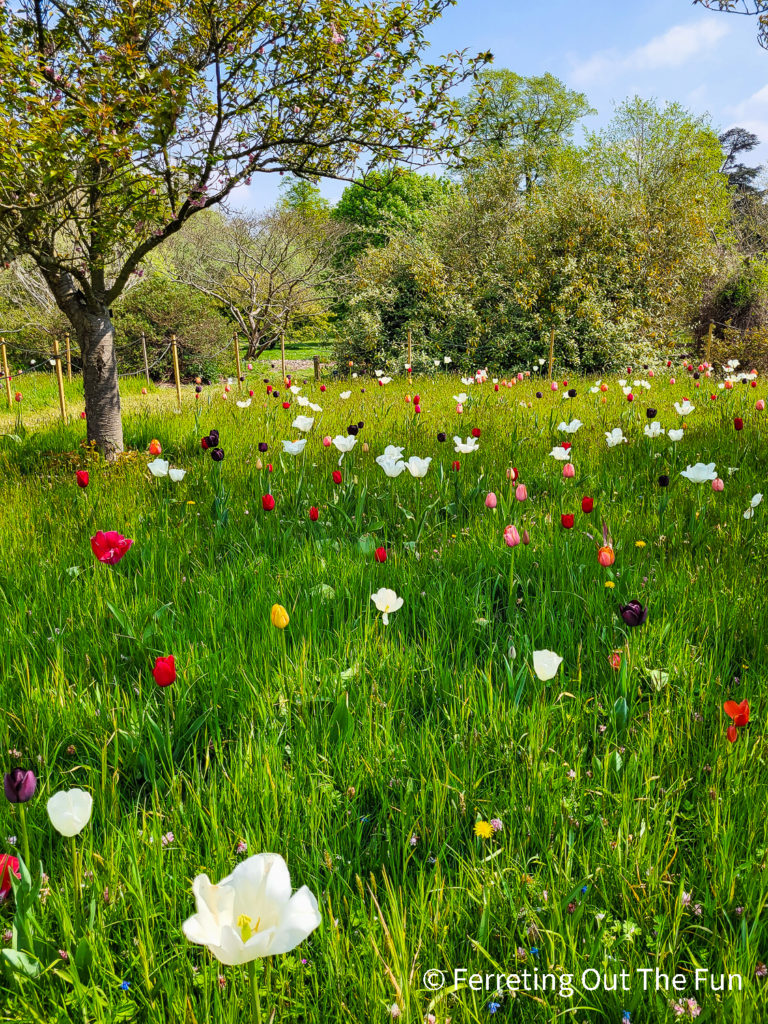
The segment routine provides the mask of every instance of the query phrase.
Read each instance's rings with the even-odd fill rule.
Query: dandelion
[[[493,825],[489,822],[481,820],[476,823],[474,827],[474,834],[478,837],[484,839],[488,839],[492,838],[495,832]]]

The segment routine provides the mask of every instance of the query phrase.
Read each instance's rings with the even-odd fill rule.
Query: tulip
[[[418,415],[421,411],[421,406],[418,404],[414,404],[414,412]]]
[[[472,437],[476,438],[480,438],[481,434],[481,432],[480,428],[474,427],[476,428],[472,428],[471,433]]]
[[[224,459],[225,455],[224,451],[219,447],[215,447],[211,452],[211,457],[214,462],[220,463]]]
[[[663,488],[668,487],[670,482],[670,477],[667,475],[662,475],[658,477],[658,485]]]
[[[518,501],[522,502],[527,500],[528,494],[526,485],[522,483],[519,483],[515,491],[515,496]]]
[[[547,681],[553,678],[556,674],[563,659],[553,651],[545,649],[533,652],[533,664],[534,672],[541,681]]]
[[[156,659],[152,674],[157,685],[161,687],[165,687],[172,684],[176,679],[175,660],[173,654],[165,657],[159,657]]]
[[[575,518],[573,514],[561,514],[561,523],[564,528],[569,529],[573,527],[574,525]]]
[[[522,543],[526,546],[530,544],[530,536],[528,531],[525,528],[522,535]]]
[[[312,506],[309,510],[309,519],[313,522],[317,521],[319,517],[319,512],[316,507]]]
[[[124,556],[133,544],[133,540],[124,537],[115,531],[98,531],[91,539],[92,550],[97,559],[104,564],[113,565],[117,564]]]
[[[266,494],[262,496],[262,507],[264,511],[270,511],[274,509],[276,504],[274,497],[270,494]]]
[[[460,462],[458,461],[453,461],[451,465],[452,470],[458,472],[460,469]]]
[[[517,480],[519,475],[518,470],[514,467],[509,467],[506,471],[506,477],[508,481],[513,482]]]
[[[463,412],[463,406],[460,402],[456,407],[456,413],[458,414],[462,414]]]
[[[586,514],[592,513],[594,506],[594,501],[591,497],[585,496],[582,500],[581,505],[582,511]]]
[[[617,671],[621,668],[622,657],[622,653],[619,651],[614,651],[609,658],[609,662],[612,668]]]
[[[755,404],[756,411],[763,411],[765,408],[765,401],[762,399],[758,399]]]
[[[724,481],[719,477],[712,481],[712,487],[713,491],[719,492],[723,491],[724,487]]]
[[[291,881],[286,863],[281,856],[271,853],[256,854],[237,865],[232,873],[214,886],[206,873],[194,878],[193,887],[197,913],[185,921],[182,927],[185,936],[190,942],[205,946],[221,963],[231,966],[249,963],[257,959],[289,952],[301,943],[322,922],[316,898],[306,886],[291,895]]]
[[[419,404],[421,400],[420,395],[416,393],[413,397],[413,401],[415,404]]]
[[[733,423],[734,421],[734,427],[736,431],[741,431],[743,428],[743,420],[739,417],[735,417]]]
[[[727,730],[727,737],[730,742],[735,742],[738,736],[737,729],[745,726],[749,723],[750,715],[749,703],[746,699],[738,704],[733,701],[726,701],[723,707],[727,715],[732,719],[733,723]]]
[[[633,402],[634,400],[634,396],[632,393],[628,393],[626,397],[628,402]]]
[[[88,486],[89,482],[89,475],[88,471],[84,470],[77,470],[76,473],[76,478],[77,486],[84,489]]]
[[[636,600],[632,600],[626,605],[618,607],[622,618],[627,625],[631,627],[636,627],[642,625],[646,621],[648,614],[648,609]]]
[[[0,900],[6,899],[10,895],[12,888],[11,874],[15,875],[17,879],[21,878],[19,862],[17,858],[6,854],[0,855]]]
[[[485,500],[485,506],[490,509],[495,509],[497,506],[497,498],[494,492],[489,492]]]
[[[263,464],[261,459],[257,457],[255,464],[255,468],[259,471],[263,469]]]
[[[387,558],[387,552],[385,547],[381,546],[375,549],[374,558],[377,563],[382,563],[386,562]]]
[[[17,391],[14,396],[16,402],[19,403],[22,401],[22,393]]]
[[[551,391],[553,391],[553,392],[558,390],[558,386],[556,382],[553,381],[551,384]]]
[[[153,439],[150,443],[148,450],[149,454],[156,456],[162,454],[162,448],[159,441],[157,439]]]
[[[575,475],[575,467],[570,463],[568,463],[563,466],[562,474],[564,478],[573,478]]]
[[[333,482],[337,485],[342,483],[342,475],[340,471],[336,470],[337,471],[333,471],[332,476]]]
[[[437,438],[438,442],[442,443],[446,441],[447,440],[447,436],[445,432],[440,432],[437,434]]]
[[[670,381],[670,385],[674,385],[676,382],[675,378],[671,376]]]
[[[503,537],[505,542],[508,547],[514,547],[520,544],[521,539],[517,529],[514,525],[508,525],[503,532]]]
[[[278,604],[274,604],[271,609],[271,614],[270,616],[272,625],[280,630],[284,630],[290,622],[289,617],[285,608]]]
[[[4,775],[4,792],[8,801],[15,804],[28,802],[36,792],[37,780],[35,774],[32,770],[26,770],[17,767]]]
[[[61,835],[70,838],[79,834],[89,822],[92,812],[93,800],[91,794],[78,788],[65,791],[60,791],[52,796],[47,803],[47,812],[53,826]]]
[[[606,545],[599,548],[597,556],[599,564],[604,567],[608,567],[614,564],[615,556],[613,548],[609,545]]]
[[[327,390],[326,385],[322,384],[321,383],[320,390],[320,391],[324,393]]]

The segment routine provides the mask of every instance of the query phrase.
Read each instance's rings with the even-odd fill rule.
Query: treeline
[[[185,373],[213,377],[236,329],[252,358],[286,340],[331,341],[338,361],[382,369],[403,368],[411,334],[414,369],[430,369],[448,355],[458,369],[484,365],[501,371],[524,368],[542,354],[554,327],[558,364],[593,372],[650,359],[697,344],[712,319],[733,329],[717,331],[731,353],[761,362],[768,337],[768,225],[759,169],[743,163],[758,139],[739,128],[718,136],[709,122],[674,103],[663,106],[636,98],[621,105],[605,130],[576,132],[594,112],[585,97],[548,75],[526,79],[503,70],[484,72],[462,107],[472,139],[455,163],[439,175],[395,168],[348,187],[333,208],[311,181],[286,177],[277,207],[262,214],[201,213],[152,255],[113,310],[122,370],[139,368],[142,332],[155,359],[172,330],[179,336]],[[0,314],[6,331],[23,327],[13,338],[37,352],[44,336],[67,329],[32,265],[17,261],[0,276]]]

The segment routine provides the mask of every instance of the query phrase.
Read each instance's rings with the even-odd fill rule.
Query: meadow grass
[[[182,936],[181,923],[195,911],[190,882],[203,870],[216,882],[249,854],[270,850],[286,857],[294,887],[306,884],[318,896],[323,923],[301,947],[258,965],[265,1022],[409,1022],[682,1020],[702,1007],[700,1021],[764,1021],[768,1012],[761,964],[768,959],[766,771],[762,723],[766,671],[765,504],[743,518],[768,471],[763,383],[724,391],[704,378],[700,389],[679,369],[675,386],[661,373],[629,403],[614,379],[605,395],[572,378],[573,400],[530,381],[498,391],[445,376],[377,386],[371,378],[330,383],[323,394],[305,373],[295,375],[303,393],[322,406],[302,456],[281,454],[299,406],[285,410],[253,373],[250,409],[210,387],[198,399],[186,388],[180,415],[172,391],[124,385],[126,457],[110,467],[85,448],[79,383],[68,388],[72,422],[59,426],[51,377],[24,380],[22,409],[0,414],[0,673],[3,765],[34,768],[40,783],[26,814],[32,861],[48,875],[34,915],[42,972],[25,978],[0,957],[0,1020],[11,1022],[240,1022],[254,1012],[243,968],[225,968]],[[539,991],[495,994],[453,979],[455,967],[479,974],[531,971],[574,975],[574,997]],[[51,827],[44,805],[52,793],[77,786],[93,793],[94,815],[72,849]],[[433,460],[424,479],[388,478],[373,460],[390,443]],[[685,395],[696,405],[679,444],[643,435],[649,405],[665,429],[681,425],[673,404]],[[118,566],[97,563],[88,540],[112,528],[136,542]],[[1,802],[0,852],[20,853],[19,805]],[[151,439],[188,475],[179,484],[149,476]],[[723,702],[747,698],[753,721],[728,743]],[[685,992],[644,990],[639,968],[686,975]],[[743,977],[741,993],[692,986],[695,968]],[[555,679],[542,683],[532,671],[532,651],[551,648],[564,659]],[[679,472],[695,462],[715,462],[725,490],[688,482]],[[630,975],[629,991],[586,990],[580,974]],[[405,602],[385,626],[369,595],[390,586]],[[156,656],[175,655],[178,681],[161,690],[150,673]],[[357,446],[343,458],[320,442],[360,422]],[[617,611],[632,598],[649,607],[647,623],[632,630]],[[604,521],[614,541],[616,564],[605,569],[596,561]],[[567,438],[576,474],[568,480],[549,451]],[[481,429],[478,451],[456,455],[452,436]],[[199,439],[217,427],[225,461],[214,464]],[[508,523],[529,532],[531,544],[508,548],[501,534]],[[422,979],[429,967],[445,971],[446,987],[429,992]],[[515,465],[529,497],[519,502],[505,472]],[[474,835],[475,824],[495,819],[503,826],[488,839]],[[291,616],[285,632],[269,623],[275,602]],[[630,442],[608,449],[604,433],[618,425]],[[0,905],[0,931],[10,930],[15,901]],[[575,416],[585,424],[570,437],[556,427]],[[87,489],[76,487],[75,469],[91,472]],[[266,513],[260,499],[270,491],[277,507]],[[575,514],[574,529],[562,528],[561,513]],[[460,416],[453,395],[469,392]],[[404,396],[421,396],[421,414]]]

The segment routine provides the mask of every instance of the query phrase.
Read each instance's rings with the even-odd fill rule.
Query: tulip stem
[[[20,828],[22,839],[22,844],[24,859],[27,869],[31,871],[30,852],[27,827],[25,803],[18,803],[19,811]]]
[[[79,864],[77,852],[77,846],[76,837],[72,836],[70,840],[73,868],[73,879],[75,894],[75,903],[77,907],[80,901],[81,891],[79,872]]]
[[[260,993],[256,969],[256,960],[250,960],[247,965],[247,970],[250,983],[251,992],[252,1014],[251,1012],[252,1024],[262,1024]]]

